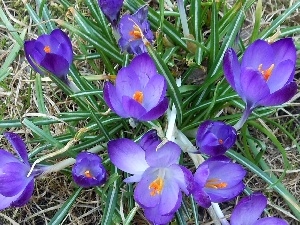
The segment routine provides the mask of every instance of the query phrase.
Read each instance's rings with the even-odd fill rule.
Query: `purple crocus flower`
[[[227,80],[234,90],[236,91],[246,104],[246,108],[243,117],[236,128],[240,128],[251,113],[254,108],[258,106],[271,106],[280,105],[291,99],[297,93],[297,85],[293,80],[295,72],[296,54],[296,49],[292,39],[290,38],[284,38],[273,43],[269,43],[263,40],[257,40],[250,45],[246,50],[240,64],[234,50],[230,48],[225,54],[223,63],[224,73]]]
[[[131,140],[123,138],[121,139],[110,141],[108,144],[108,153],[112,163],[121,170],[134,175],[123,180],[126,182],[138,182],[138,183],[134,191],[134,199],[145,211],[145,215],[148,220],[155,224],[166,224],[172,219],[174,214],[180,206],[182,199],[181,191],[182,191],[189,195],[191,181],[193,179],[190,171],[184,167],[178,165],[181,150],[178,145],[173,142],[168,141],[167,143],[157,145],[156,138],[153,138],[153,134],[147,133],[146,140],[142,138],[142,144],[140,145]]]
[[[168,106],[168,100],[166,96],[166,90],[167,86],[165,78],[161,75],[157,73],[155,64],[151,58],[146,52],[134,58],[129,66],[123,68],[119,71],[116,79],[115,86],[109,82],[106,82],[103,89],[104,95],[104,99],[107,104],[115,113],[124,118],[134,118],[141,121],[155,120],[164,114]]]
[[[35,40],[25,41],[24,46],[25,55],[29,63],[33,68],[37,72],[43,75],[44,73],[40,67],[52,73],[65,82],[68,83],[67,75],[70,67],[73,60],[73,55],[72,46],[71,42],[69,38],[63,31],[59,29],[54,29],[49,35],[45,34],[40,36]]]
[[[10,132],[6,132],[4,135],[10,143],[17,154],[18,158],[6,150],[0,149],[0,206],[0,210],[4,209],[8,207],[20,207],[26,204],[30,199],[33,193],[34,187],[34,178],[44,172],[40,169],[35,170],[27,177],[31,167],[29,163],[25,144],[18,134]]]
[[[244,189],[244,185],[242,181],[245,175],[246,175],[246,171],[238,164],[232,163],[228,157],[222,156],[216,156],[208,159],[198,167],[194,175],[194,181],[193,188],[191,192],[196,202],[201,206],[207,208],[211,205],[211,202],[219,203],[227,201],[235,197]]]
[[[144,6],[138,9],[136,13],[132,15],[124,15],[121,19],[119,25],[119,32],[121,37],[119,40],[119,45],[122,51],[127,51],[128,53],[138,55],[148,51],[145,45],[152,43],[154,38],[152,31],[150,29],[150,25],[147,19],[148,11],[148,6]]]
[[[226,124],[226,123],[219,121],[212,121],[208,120],[200,124],[200,125],[197,132],[196,139],[196,143],[199,148],[199,152],[207,154],[211,156],[215,156],[224,154],[227,150],[233,146],[236,140],[236,138],[237,134],[235,129],[231,126]]]
[[[113,27],[116,27],[119,19],[120,11],[122,7],[123,3],[124,0],[98,0],[98,3],[103,13],[111,24],[112,24]]]
[[[95,186],[99,186],[105,183],[107,178],[107,174],[105,169],[102,163],[102,159],[97,155],[93,153],[87,152],[82,152],[77,155],[75,164],[74,165],[72,169],[72,176],[76,184],[77,184],[82,187],[87,188]]]
[[[287,221],[284,220],[279,218],[273,217],[258,219],[267,205],[267,198],[262,194],[258,192],[257,192],[241,199],[234,209],[230,220],[231,225],[288,225]]]

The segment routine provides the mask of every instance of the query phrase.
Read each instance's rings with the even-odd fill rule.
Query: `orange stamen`
[[[132,29],[129,33],[129,35],[133,37],[133,40],[141,39],[142,38],[142,34],[140,28],[136,25],[133,26],[133,31]]]
[[[48,45],[44,47],[44,51],[47,53],[50,53],[51,51],[50,45],[49,47]]]
[[[223,144],[225,142],[221,139],[218,140],[219,144]]]
[[[265,81],[269,81],[268,80],[272,74],[273,68],[274,70],[275,65],[273,63],[267,70],[263,70],[262,67],[264,65],[260,64],[258,68],[258,69],[261,73],[262,74]]]
[[[156,196],[156,195],[161,193],[163,189],[164,183],[163,179],[159,177],[156,179],[149,185],[150,193],[151,196]]]
[[[220,179],[219,179],[214,178],[210,179],[206,182],[205,187],[209,188],[218,189],[226,188],[227,187],[227,183],[225,182],[220,182]]]
[[[93,178],[94,177],[90,171],[88,170],[87,169],[84,173],[84,175],[88,178]]]
[[[136,91],[133,96],[133,99],[141,104],[143,102],[143,98],[144,98],[143,92],[139,91]]]

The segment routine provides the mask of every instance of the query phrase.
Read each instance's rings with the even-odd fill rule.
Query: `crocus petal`
[[[204,191],[202,188],[197,188],[197,187],[193,189],[192,193],[193,197],[197,204],[201,206],[201,207],[208,208],[211,206],[211,201],[209,195],[205,192]]]
[[[144,173],[141,180],[137,185],[134,191],[134,197],[135,201],[143,207],[150,208],[158,206],[159,205],[162,194],[162,193],[151,194],[153,190],[149,188],[150,184],[155,181],[158,177],[158,173],[159,169],[149,167]]]
[[[142,116],[139,119],[139,120],[144,121],[148,121],[157,119],[165,113],[168,107],[169,101],[167,97],[163,97],[165,98],[156,106],[150,110]]]
[[[156,225],[164,225],[169,224],[169,222],[173,219],[174,215],[175,214],[165,215],[161,215],[158,207],[154,207],[150,208],[144,208],[145,217],[151,222]]]
[[[21,194],[16,200],[12,201],[11,206],[14,207],[19,207],[23,206],[28,203],[33,193],[34,189],[34,180],[32,179],[25,188]]]
[[[269,79],[267,83],[270,90],[271,94],[282,88],[290,79],[291,76],[294,76],[293,72],[295,67],[293,62],[291,60],[287,60],[278,64],[274,70],[273,70],[272,74]]]
[[[260,64],[262,64],[263,68],[268,68],[274,63],[273,60],[274,52],[272,48],[266,41],[261,40],[257,40],[251,44],[247,49],[244,54],[242,59],[241,68],[249,67],[255,70],[257,70]]]
[[[149,166],[154,167],[167,167],[173,164],[178,164],[179,159],[181,151],[180,147],[175,143],[170,141],[169,141],[161,146],[147,150],[146,159],[147,162]]]
[[[10,197],[6,197],[6,196],[0,194],[0,210],[2,210],[6,208],[10,207],[11,203],[17,199],[18,197],[18,195]]]
[[[67,74],[69,70],[69,64],[67,60],[63,57],[62,56],[50,53],[47,53],[44,58],[41,62],[40,65],[55,75],[62,80],[66,82],[67,80]]]
[[[24,46],[24,50],[26,58],[29,63],[33,68],[36,71],[41,74],[43,74],[43,73],[38,67],[36,64],[37,63],[36,61],[38,57],[39,59],[39,63],[42,60],[43,56],[43,55],[38,52],[37,51],[35,48],[36,40],[32,40],[30,41],[25,41]],[[37,57],[33,57],[32,55],[34,51],[36,56]]]
[[[31,178],[27,178],[26,176],[30,169],[30,167],[20,162],[11,162],[4,165],[0,168],[0,194],[9,197],[13,196],[17,194],[23,190],[31,180]]]
[[[156,147],[160,144],[162,140],[161,139],[158,135],[156,130],[152,129],[153,130],[150,130],[143,135],[139,141],[138,145],[139,144],[146,152],[149,149],[156,149]]]
[[[143,174],[142,173],[140,174],[136,174],[124,179],[123,181],[126,183],[128,183],[139,182],[141,179]]]
[[[243,183],[244,182],[240,182],[231,187],[219,189],[210,188],[206,188],[204,189],[205,191],[209,196],[211,201],[216,203],[220,203],[228,201],[236,197],[237,196],[244,190],[245,186]]]
[[[128,118],[129,116],[124,110],[121,102],[117,95],[115,86],[113,85],[109,82],[105,82],[103,92],[103,96],[106,103],[115,113],[124,118]]]
[[[255,193],[250,196],[244,198],[237,204],[232,213],[231,220],[230,218],[231,225],[253,225],[255,222],[260,216],[267,204],[267,200],[265,196],[264,196],[260,193]]]
[[[129,67],[125,67],[121,69],[120,69],[117,76],[116,81],[116,91],[119,97],[120,96],[124,95],[133,98],[134,93],[137,91],[141,91],[144,89],[143,88],[140,83],[140,80],[136,78],[138,76],[136,72]]]
[[[44,34],[40,36],[37,39],[37,44],[38,42],[40,49],[41,47],[41,52],[45,52],[44,49],[47,45],[49,47],[50,51],[50,53],[56,53],[59,45],[61,44],[55,39],[57,38],[53,38],[50,33],[50,35],[46,34]]]
[[[271,218],[264,218],[260,219],[253,224],[254,225],[288,225],[288,222],[285,220],[279,218],[273,217],[269,217]]]
[[[28,158],[28,156],[25,143],[24,142],[20,137],[18,134],[11,132],[7,132],[3,134],[10,143],[14,149],[18,154],[25,164],[29,165]],[[1,160],[3,160],[2,157]]]
[[[143,106],[147,109],[145,110],[150,110],[154,107],[161,101],[162,101],[166,93],[166,87],[167,89],[166,81],[164,77],[160,75],[156,75],[151,78],[145,87],[143,92],[144,94],[144,99]]]
[[[283,87],[283,88],[271,94],[258,102],[257,104],[263,106],[273,106],[280,105],[290,100],[297,92],[297,86],[296,82],[291,82]]]
[[[248,69],[247,68],[241,71],[241,88],[243,95],[242,97],[244,101],[248,103],[249,105],[256,106],[256,103],[270,94],[270,91],[267,85],[267,84],[260,73],[256,70]]]
[[[194,172],[194,176],[195,184],[193,185],[198,185],[194,188],[200,188],[200,189],[204,188],[206,182],[209,175],[209,166],[206,164],[202,163],[197,169],[195,173]]]
[[[135,57],[130,64],[129,67],[138,74],[140,82],[144,88],[146,85],[153,76],[157,75],[156,65],[155,64],[151,57],[146,52]]]
[[[19,163],[20,161],[13,155],[5,150],[1,149],[0,150],[0,168],[4,166],[2,165],[4,165],[11,162],[15,162]]]
[[[228,82],[234,90],[240,94],[240,74],[241,70],[239,62],[237,56],[235,52],[232,48],[229,48],[226,52],[224,56],[223,66],[224,72],[225,77]]]
[[[181,204],[182,200],[182,195],[178,187],[175,182],[169,181],[166,180],[164,189],[161,197],[161,201],[159,205],[159,211],[161,215],[169,215],[175,213],[179,208]]]
[[[106,17],[113,26],[116,26],[117,24],[118,19],[120,12],[121,9],[123,4],[123,0],[98,0],[98,3],[102,11]]]
[[[52,31],[50,35],[54,38],[60,43],[55,53],[59,55],[62,55],[68,61],[69,65],[71,64],[73,60],[73,56],[72,45],[70,38],[68,37],[66,33],[59,29],[56,29]]]
[[[111,162],[117,167],[123,171],[133,174],[142,174],[149,166],[146,161],[145,158],[145,151],[137,144],[131,140],[123,138],[121,139],[113,140],[108,143],[108,152]]]
[[[130,117],[135,118],[139,120],[139,118],[143,116],[147,112],[146,110],[140,103],[133,99],[127,96],[123,96],[122,99],[122,104],[124,109],[128,114]]]
[[[275,55],[274,56],[274,63],[277,64],[280,62],[287,60],[291,60],[294,64],[295,63],[297,58],[296,49],[295,45],[292,38],[283,38],[285,39],[281,39],[271,44],[271,46],[274,50]]]

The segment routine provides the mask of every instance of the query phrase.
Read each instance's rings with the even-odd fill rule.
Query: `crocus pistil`
[[[227,183],[225,182],[221,182],[221,179],[215,178],[211,178],[207,180],[205,186],[207,188],[220,189],[225,188],[227,187]]]
[[[152,182],[151,183],[149,186],[150,194],[151,196],[155,196],[159,194],[161,194],[162,191],[164,186],[164,181],[162,177],[159,177]]]
[[[273,71],[275,65],[273,63],[268,69],[264,70],[263,69],[263,64],[260,64],[258,68],[258,69],[261,73],[265,81],[268,81],[271,75],[272,75],[272,71]]]

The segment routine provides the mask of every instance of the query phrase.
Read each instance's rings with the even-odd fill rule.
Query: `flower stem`
[[[241,118],[240,119],[234,126],[234,127],[236,130],[237,131],[242,127],[247,120],[251,113],[252,113],[253,109],[249,108],[246,105],[246,107]]]
[[[182,0],[177,0],[178,8],[180,16],[180,18],[182,26],[184,37],[188,37],[190,33],[189,30],[187,20],[187,18],[184,6],[184,1]]]
[[[219,219],[222,225],[230,225],[228,221],[226,219],[221,209],[220,208],[218,203],[212,203],[212,207],[213,207],[215,212],[217,215],[217,216]]]

